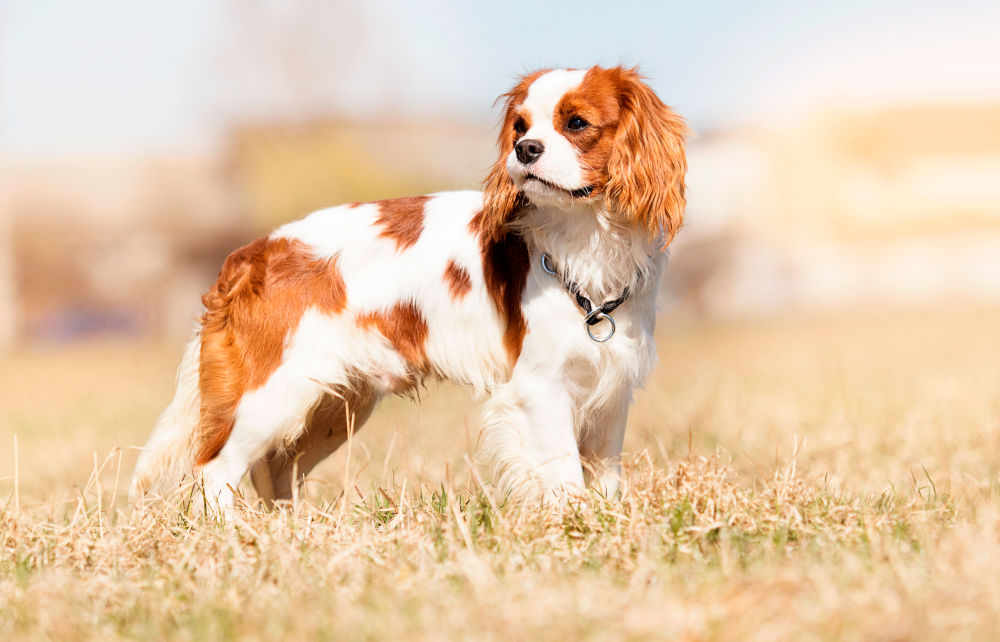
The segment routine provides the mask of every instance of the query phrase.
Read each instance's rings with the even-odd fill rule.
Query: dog
[[[286,225],[229,255],[203,303],[204,310],[179,367],[175,397],[160,417],[138,461],[130,493],[135,499],[188,471],[200,479],[206,496],[222,510],[234,506],[234,491],[247,473],[265,503],[291,498],[294,486],[366,421],[383,396],[408,393],[428,377],[461,382],[482,399],[481,460],[491,468],[496,485],[510,496],[542,498],[594,488],[610,498],[620,490],[622,443],[632,394],[655,364],[656,297],[668,246],[683,221],[686,124],[643,80],[634,67],[541,70],[523,77],[513,90],[501,96],[504,112],[498,140],[499,154],[484,183],[484,191],[448,192],[328,208]]]

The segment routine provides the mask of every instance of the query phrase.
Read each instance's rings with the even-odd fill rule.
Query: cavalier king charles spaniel
[[[314,212],[230,254],[203,302],[205,308],[179,367],[175,397],[159,419],[139,459],[132,485],[133,498],[192,472],[211,502],[224,510],[234,506],[234,492],[247,472],[265,503],[288,498],[313,467],[343,444],[387,394],[407,394],[429,376],[463,383],[484,401],[480,448],[499,488],[517,497],[538,499],[582,492],[588,484],[609,497],[618,492],[621,476],[620,454],[633,390],[641,385],[655,363],[656,298],[667,247],[681,224],[685,201],[685,122],[659,99],[633,68],[543,70],[524,77],[503,99],[505,106],[497,159],[486,180],[484,192],[463,191],[344,205]]]

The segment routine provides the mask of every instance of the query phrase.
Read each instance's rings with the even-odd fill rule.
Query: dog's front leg
[[[580,443],[580,452],[584,467],[588,486],[594,488],[605,497],[612,498],[619,492],[622,481],[621,455],[631,397],[628,391],[623,391],[618,400],[596,412],[586,420]]]
[[[550,499],[583,493],[584,479],[576,438],[572,402],[569,394],[553,377],[521,371],[497,389],[485,406],[485,420],[482,439],[483,450],[492,467],[497,485],[505,492],[528,499]]]

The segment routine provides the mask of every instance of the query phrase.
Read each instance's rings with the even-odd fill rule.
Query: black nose
[[[526,165],[534,162],[544,151],[544,146],[541,141],[533,139],[522,139],[516,143],[515,148],[516,155],[519,161]]]

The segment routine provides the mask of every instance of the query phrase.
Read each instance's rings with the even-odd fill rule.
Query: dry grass
[[[321,467],[295,509],[273,514],[246,513],[223,525],[178,506],[131,514],[121,500],[135,452],[115,446],[141,443],[168,394],[179,347],[106,345],[17,353],[0,364],[0,495],[7,502],[0,510],[0,639],[296,639],[491,639],[886,640],[997,639],[1000,625],[1000,495],[997,484],[1000,407],[1000,309],[940,312],[902,311],[826,321],[807,320],[711,327],[667,319],[661,334],[661,368],[635,406],[629,436],[628,488],[620,502],[591,501],[526,513],[502,505],[479,486],[466,460],[476,444],[474,414],[460,391],[430,389],[420,411],[402,401],[390,401],[354,441],[350,463],[341,452]],[[17,472],[12,445],[18,439]]]

